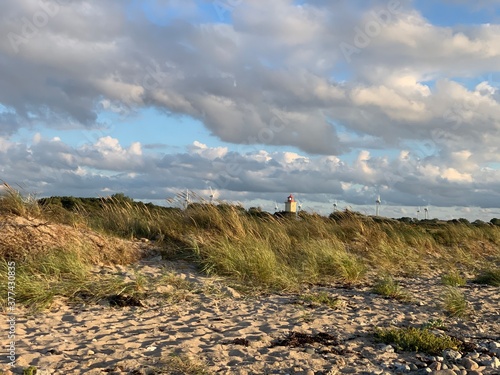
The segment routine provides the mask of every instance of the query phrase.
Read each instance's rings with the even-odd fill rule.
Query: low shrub
[[[410,351],[418,351],[433,355],[441,354],[443,350],[448,349],[459,350],[461,346],[461,342],[458,340],[447,335],[439,335],[426,328],[419,328],[410,327],[406,328],[401,328],[379,329],[375,330],[375,337],[378,341],[393,345],[397,350]]]

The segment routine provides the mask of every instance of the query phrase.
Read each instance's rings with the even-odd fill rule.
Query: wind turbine
[[[376,203],[376,216],[379,216],[379,210],[381,202],[380,195],[378,195],[378,196],[375,203]]]
[[[276,201],[274,202],[275,204],[275,211],[276,213],[279,209],[279,207]]]
[[[335,200],[333,204],[334,213],[335,212],[337,212],[337,200]]]
[[[298,199],[297,201],[297,205],[296,216],[298,219],[299,212],[300,212],[302,208],[302,204]]]
[[[428,210],[429,212],[428,207],[425,207],[424,210],[425,218],[427,221],[428,217]]]
[[[214,192],[211,187],[212,186],[209,186],[210,194],[209,198],[210,200],[210,204],[214,203],[213,202],[214,196]]]
[[[187,208],[191,202],[190,203],[189,191],[190,190],[186,189],[186,193],[184,203],[185,205],[185,209],[187,209]]]
[[[419,214],[421,210],[420,211],[420,207],[418,207],[416,213],[417,211],[417,216],[416,217],[418,221],[419,218]]]

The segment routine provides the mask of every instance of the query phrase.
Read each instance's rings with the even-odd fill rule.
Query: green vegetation
[[[28,305],[47,305],[58,295],[70,298],[87,294],[95,282],[123,289],[141,289],[141,280],[134,286],[121,285],[115,280],[103,280],[89,272],[90,267],[97,264],[129,264],[137,259],[129,242],[122,242],[144,237],[155,242],[155,246],[160,247],[164,258],[183,258],[195,263],[205,273],[227,277],[251,290],[278,290],[299,291],[303,284],[314,285],[334,282],[359,283],[367,274],[387,274],[374,287],[380,294],[403,299],[407,297],[391,277],[423,275],[431,271],[455,269],[475,273],[488,267],[490,280],[498,280],[498,266],[500,262],[500,228],[492,224],[474,225],[463,220],[450,223],[433,220],[398,220],[368,217],[351,211],[336,212],[328,217],[302,212],[298,215],[270,214],[254,208],[247,211],[243,207],[219,202],[212,204],[205,202],[190,204],[186,209],[158,206],[134,201],[121,193],[105,198],[54,197],[37,200],[30,196],[24,197],[8,185],[4,185],[4,193],[0,198],[0,215],[11,223],[0,228],[0,258],[6,261],[18,261],[18,291],[26,294],[21,299]]]
[[[418,328],[410,327],[408,328],[377,329],[375,332],[375,338],[379,341],[384,343],[393,345],[397,350],[422,352],[434,355],[441,354],[444,349],[452,349],[456,350],[460,349],[461,342],[456,339],[446,335],[438,335],[426,328]]]
[[[298,299],[299,301],[304,303],[309,304],[313,307],[315,307],[323,305],[328,307],[332,309],[336,309],[340,308],[343,304],[341,300],[336,296],[332,296],[326,292],[319,292],[317,293],[313,293],[301,295]]]
[[[442,284],[447,286],[456,287],[465,286],[466,284],[466,279],[457,271],[455,270],[443,275],[442,274],[441,280]]]
[[[443,308],[450,316],[459,317],[466,317],[469,312],[469,306],[464,294],[461,290],[455,287],[449,287],[446,288],[445,292],[443,294]]]
[[[158,367],[154,370],[154,374],[172,374],[195,375],[207,375],[212,374],[207,368],[200,360],[191,358],[184,354],[173,354],[162,358]],[[163,370],[168,370],[168,372],[164,372]]]
[[[16,302],[21,304],[33,310],[37,310],[49,307],[54,301],[56,297],[64,298],[72,302],[96,302],[105,297],[118,294],[126,294],[131,296],[140,295],[141,289],[136,282],[125,283],[122,278],[111,275],[96,275],[91,272],[89,263],[83,259],[73,248],[64,250],[57,250],[45,254],[43,258],[30,259],[16,263]],[[6,295],[8,261],[0,260],[0,292]]]
[[[446,330],[446,326],[443,320],[441,319],[430,319],[430,320],[422,325],[422,328],[427,329],[435,329]]]
[[[500,286],[500,268],[495,268],[497,269],[486,269],[481,271],[478,276],[474,279],[473,283],[484,284],[494,286]]]
[[[378,279],[373,288],[373,292],[380,295],[387,297],[392,298],[403,301],[409,301],[411,298],[407,291],[404,290],[394,278],[390,275],[385,275]]]
[[[33,375],[37,374],[37,368],[34,366],[30,366],[27,368],[23,369],[23,375]]]

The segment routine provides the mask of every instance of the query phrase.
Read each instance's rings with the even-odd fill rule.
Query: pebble
[[[476,362],[469,358],[463,358],[461,362],[461,363],[466,369],[470,370],[474,370],[479,368],[479,366]]]
[[[476,359],[480,357],[480,354],[476,352],[470,352],[472,353],[468,353],[465,357],[465,358]]]
[[[432,370],[437,371],[441,370],[442,365],[441,362],[434,362],[428,367]]]
[[[241,293],[238,292],[234,289],[228,286],[223,286],[221,289],[222,292],[227,295],[231,298],[236,299],[238,299],[242,297]]]
[[[351,374],[355,374],[358,373],[358,369],[355,367],[345,367],[340,370],[341,373]]]
[[[463,357],[462,356],[458,351],[457,351],[450,349],[448,349],[443,351],[443,356],[445,360],[451,361],[455,361]]]
[[[403,364],[395,361],[394,366],[395,371],[400,372],[409,372],[410,370],[410,366],[406,365],[408,364]]]
[[[493,341],[488,344],[488,348],[491,350],[500,349],[500,343]]]
[[[433,372],[433,370],[428,367],[424,368],[423,368],[417,371],[416,375],[424,375],[429,374]]]
[[[381,344],[381,345],[377,348],[383,352],[390,353],[394,353],[394,348],[390,345]]]

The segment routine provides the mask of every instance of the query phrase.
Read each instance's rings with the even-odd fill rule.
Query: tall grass
[[[22,195],[21,192],[15,189],[5,182],[0,185],[0,213],[8,214],[12,214],[25,217],[36,217],[40,216],[41,211],[35,196],[31,194]]]
[[[136,293],[135,286],[130,283],[126,284],[119,278],[110,275],[106,276],[96,275],[91,272],[91,264],[89,260],[82,257],[81,249],[67,249],[56,249],[41,256],[26,259],[22,262],[16,262],[15,269],[15,284],[16,302],[30,309],[37,310],[49,307],[56,298],[64,298],[71,302],[83,301],[88,302],[95,302],[102,298],[113,294],[128,293]],[[3,259],[0,263],[0,292],[2,296],[7,295],[7,278],[8,262]],[[5,308],[6,304],[4,300],[0,300],[0,306]]]
[[[197,263],[205,272],[230,277],[247,285],[262,288],[297,289],[302,283],[355,282],[362,280],[367,273],[397,276],[424,274],[428,272],[455,269],[465,272],[477,272],[487,266],[495,268],[500,264],[500,228],[493,226],[474,226],[466,224],[406,223],[388,219],[380,220],[350,212],[338,212],[328,217],[302,212],[297,216],[277,216],[224,203],[212,204],[205,202],[190,204],[186,209],[161,207],[133,201],[121,195],[95,200],[89,205],[82,199],[72,205],[69,216],[63,214],[60,206],[47,200],[41,207],[11,190],[7,190],[7,197],[0,200],[0,214],[29,215],[36,213],[46,221],[67,223],[78,222],[111,238],[115,236],[130,239],[145,237],[155,241],[163,250],[165,256],[185,256]],[[46,272],[37,268],[40,273]]]

